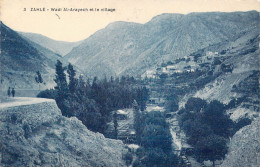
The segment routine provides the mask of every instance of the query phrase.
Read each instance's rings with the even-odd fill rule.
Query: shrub
[[[37,97],[42,98],[55,99],[55,97],[56,91],[52,89],[47,89],[45,90],[40,92],[37,96]]]
[[[200,112],[201,110],[201,109],[205,108],[205,107],[207,104],[208,103],[204,100],[199,98],[191,97],[191,99],[190,97],[185,105],[185,109],[189,111]]]
[[[237,131],[245,126],[250,125],[252,122],[253,121],[248,118],[242,118],[244,119],[240,119],[235,125],[235,131]]]
[[[127,153],[122,155],[124,156],[122,157],[124,161],[125,161],[127,166],[130,166],[131,165],[133,160],[133,156],[132,153],[128,152]]]

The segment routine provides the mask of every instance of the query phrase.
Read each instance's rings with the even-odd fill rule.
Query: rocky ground
[[[229,151],[221,167],[246,167],[244,166],[253,167],[259,167],[260,165],[260,128],[259,130],[260,124],[260,119],[259,117],[252,122],[252,124],[245,127],[241,129],[235,134],[231,140],[229,147]]]
[[[117,167],[125,166],[125,163],[122,159],[122,155],[126,153],[125,145],[120,141],[105,138],[102,134],[91,132],[77,119],[75,117],[69,118],[63,117],[54,100],[37,100],[34,98],[27,98],[27,105],[19,105],[19,102],[14,105],[9,104],[14,102],[8,101],[0,104],[1,109],[0,112],[0,166],[6,167],[9,166],[56,166],[89,166]]]

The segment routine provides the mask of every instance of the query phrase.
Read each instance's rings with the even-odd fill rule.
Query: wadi
[[[245,12],[202,12],[185,14],[165,13],[156,16],[144,24],[132,22],[117,21],[109,24],[85,39],[77,42],[58,41],[36,33],[16,32],[1,21],[1,92],[0,115],[0,166],[70,166],[117,167],[121,166],[144,167],[186,167],[213,166],[230,167],[247,166],[258,167],[260,163],[259,148],[260,144],[259,115],[260,111],[259,94],[259,79],[260,75],[259,66],[260,17],[257,11]],[[51,10],[60,11],[56,8]]]

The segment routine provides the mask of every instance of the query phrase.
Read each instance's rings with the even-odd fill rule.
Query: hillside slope
[[[142,74],[148,68],[155,67],[164,62],[187,56],[191,53],[216,43],[227,41],[232,41],[235,36],[246,31],[251,31],[252,29],[256,29],[259,22],[259,13],[255,11],[251,11],[249,12],[217,13],[193,13],[185,15],[179,14],[164,14],[154,17],[152,20],[145,24],[141,24],[124,22],[117,22],[109,24],[106,28],[100,30],[85,40],[78,46],[72,49],[70,53],[65,56],[68,61],[76,65],[88,74],[93,76],[96,75],[100,76],[107,75],[121,75],[123,74],[138,75]]]
[[[254,167],[259,167],[260,165],[260,128],[259,130],[260,122],[260,118],[257,118],[256,120],[252,122],[252,124],[245,127],[239,130],[233,137],[229,145],[229,151],[225,158],[225,159],[221,167],[243,167],[247,166]]]
[[[53,52],[63,56],[69,53],[74,47],[79,45],[81,42],[82,41],[76,42],[70,42],[60,41],[54,40],[40,34],[33,33],[19,32],[18,32],[19,34],[35,43],[39,44],[39,45],[52,51]]]
[[[207,84],[204,88],[197,92],[195,96],[210,100],[217,99],[227,104],[231,99],[231,97],[236,98],[243,96],[250,96],[257,100],[257,92],[254,91],[259,91],[258,85],[253,80],[252,85],[249,85],[251,81],[244,81],[247,79],[256,77],[256,76],[259,71],[259,56],[260,52],[258,44],[260,40],[258,31],[250,31],[252,32],[247,32],[242,36],[231,42],[215,47],[209,47],[200,52],[194,53],[201,56],[200,60],[204,57],[210,52],[212,53],[217,52],[219,56],[215,56],[214,60],[218,59],[221,63],[217,65],[212,65],[211,71],[213,71],[214,75],[218,76],[214,81]],[[229,68],[227,67],[230,66],[230,71],[226,71],[225,68]],[[240,84],[245,83],[242,85]],[[248,83],[248,85],[245,84]]]
[[[55,70],[55,64],[58,59],[61,59],[61,56],[52,52],[51,51],[23,38],[17,33],[5,25],[1,21],[1,81],[2,95],[6,94],[5,90],[7,90],[9,86],[15,88],[18,96],[32,96],[36,94],[39,90],[39,85],[35,81],[36,72],[39,70],[43,78],[44,83],[40,85],[41,89],[53,87],[54,83],[53,78]]]
[[[126,166],[122,158],[123,154],[126,153],[125,145],[120,141],[105,138],[102,134],[91,132],[77,119],[75,117],[69,118],[63,117],[54,100],[30,98],[18,98],[16,102],[8,102],[10,103],[14,103],[14,105],[8,105],[5,103],[1,103],[0,118],[0,166],[6,167],[11,166],[66,166],[77,167],[102,166],[107,167],[118,166]],[[23,105],[18,105],[21,100]]]

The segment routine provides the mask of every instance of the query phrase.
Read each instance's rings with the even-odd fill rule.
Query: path
[[[0,109],[11,107],[18,106],[34,104],[46,102],[49,102],[54,101],[53,99],[39,98],[22,97],[21,97],[16,97],[12,98],[2,98],[1,101],[0,105]]]

